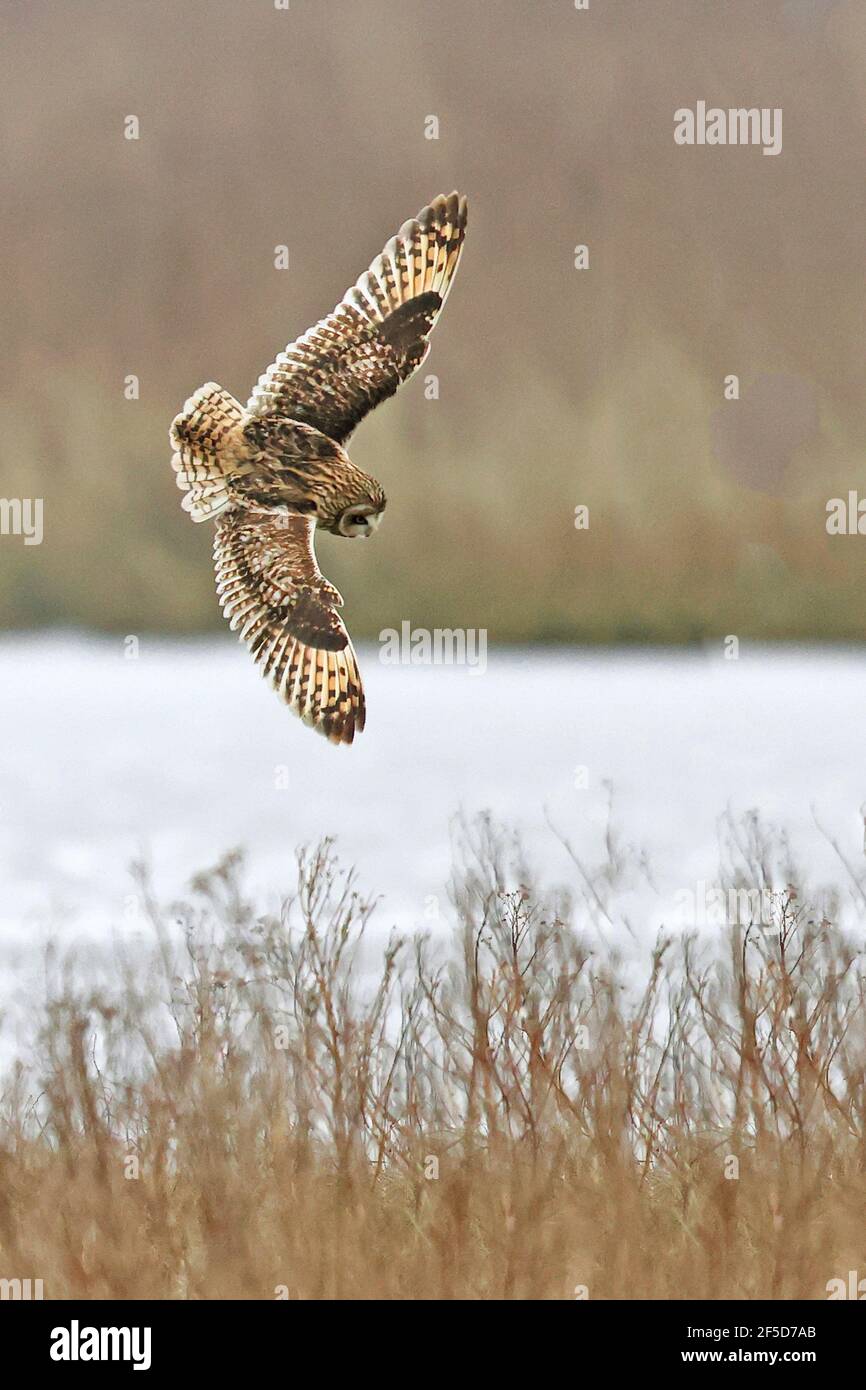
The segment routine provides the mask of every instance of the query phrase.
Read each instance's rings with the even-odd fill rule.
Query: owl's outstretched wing
[[[224,614],[247,645],[264,674],[291,709],[334,743],[350,743],[365,724],[365,701],[353,646],[336,608],[342,605],[341,595],[320,573],[313,549],[314,521],[302,515],[257,514],[235,507],[219,516],[214,545],[217,590]]]
[[[429,349],[428,336],[443,306],[459,262],[467,223],[467,200],[455,192],[447,197],[440,195],[414,219],[406,222],[330,315],[288,346],[260,378],[246,407],[252,415],[278,414],[313,425],[338,443],[343,443],[366,414],[390,395],[419,367]]]

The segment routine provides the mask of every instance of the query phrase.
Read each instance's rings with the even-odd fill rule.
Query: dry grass
[[[53,964],[33,1055],[6,1078],[0,1123],[0,1276],[42,1278],[48,1298],[273,1298],[282,1286],[291,1298],[571,1298],[582,1284],[593,1298],[825,1297],[826,1281],[864,1263],[864,1068],[866,1041],[863,957],[837,925],[812,920],[792,887],[777,895],[777,935],[744,923],[703,944],[688,935],[659,941],[642,983],[612,954],[583,941],[588,902],[540,892],[502,837],[483,819],[464,838],[453,882],[454,937],[388,942],[379,961],[363,932],[373,910],[326,845],[299,855],[298,886],[279,917],[258,917],[243,896],[236,857],[194,883],[191,904],[164,914],[140,883],[158,945],[150,962],[119,956],[114,985],[82,986],[80,974]],[[760,883],[762,849],[755,841],[753,872]]]

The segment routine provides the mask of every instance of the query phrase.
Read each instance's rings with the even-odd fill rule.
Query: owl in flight
[[[221,386],[208,382],[193,394],[171,425],[172,461],[185,508],[196,523],[216,519],[214,553],[218,595],[224,613],[282,699],[298,715],[333,742],[350,744],[365,723],[365,700],[354,649],[340,615],[341,594],[320,574],[313,547],[317,527],[345,538],[368,537],[377,529],[387,501],[380,483],[353,463],[343,447],[358,423],[415,372],[429,352],[429,335],[443,306],[459,262],[467,223],[467,200],[455,193],[437,198],[403,226],[330,314],[288,346],[258,381],[245,408]]]

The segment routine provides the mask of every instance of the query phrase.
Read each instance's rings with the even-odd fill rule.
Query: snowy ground
[[[821,881],[843,878],[826,830],[853,860],[863,864],[863,730],[866,652],[742,648],[737,662],[720,655],[526,650],[491,652],[484,675],[458,668],[382,666],[375,648],[360,653],[368,694],[369,727],[352,748],[333,748],[288,715],[231,636],[196,645],[142,640],[138,661],[125,659],[123,641],[40,635],[0,640],[0,710],[6,734],[0,784],[1,931],[7,944],[51,930],[102,934],[129,918],[131,859],[146,855],[161,895],[181,894],[190,876],[236,845],[248,851],[250,891],[263,906],[273,906],[292,884],[294,846],[332,833],[345,860],[357,863],[364,886],[382,895],[380,924],[421,925],[430,896],[442,895],[448,877],[453,817],[486,808],[522,832],[535,860],[553,881],[576,882],[576,870],[549,825],[550,821],[591,868],[604,863],[609,794],[624,856],[617,905],[639,931],[670,919],[674,895],[718,875],[720,813],[754,808],[790,830],[795,858]],[[652,869],[649,879],[637,868],[641,849]]]

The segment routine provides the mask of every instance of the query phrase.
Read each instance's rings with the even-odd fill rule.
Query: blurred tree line
[[[710,635],[859,638],[866,624],[860,538],[826,535],[826,501],[865,486],[863,354],[864,68],[866,15],[858,3],[661,0],[579,12],[565,0],[437,1],[293,0],[287,12],[266,1],[83,0],[73,7],[3,0],[0,208],[4,249],[0,391],[3,497],[44,497],[45,539],[39,548],[0,536],[0,620],[6,627],[69,624],[127,631],[193,632],[220,624],[209,560],[211,528],[190,526],[169,468],[168,423],[196,385],[215,378],[241,398],[285,343],[327,312],[400,224],[436,193],[458,187],[470,196],[468,249],[423,374],[368,420],[352,442],[353,458],[381,478],[391,499],[383,528],[369,546],[322,539],[319,562],[346,594],[348,622],[360,637],[397,624],[487,626],[493,640],[686,641]],[[784,151],[771,160],[755,148],[682,148],[673,143],[673,110],[701,99],[717,105],[783,107]],[[738,376],[740,400],[725,400],[725,378]],[[274,268],[276,246],[289,247],[289,269]],[[138,117],[138,139],[124,138],[127,116]],[[588,507],[589,527],[575,527],[575,507]],[[576,246],[587,246],[588,268],[576,269]]]

